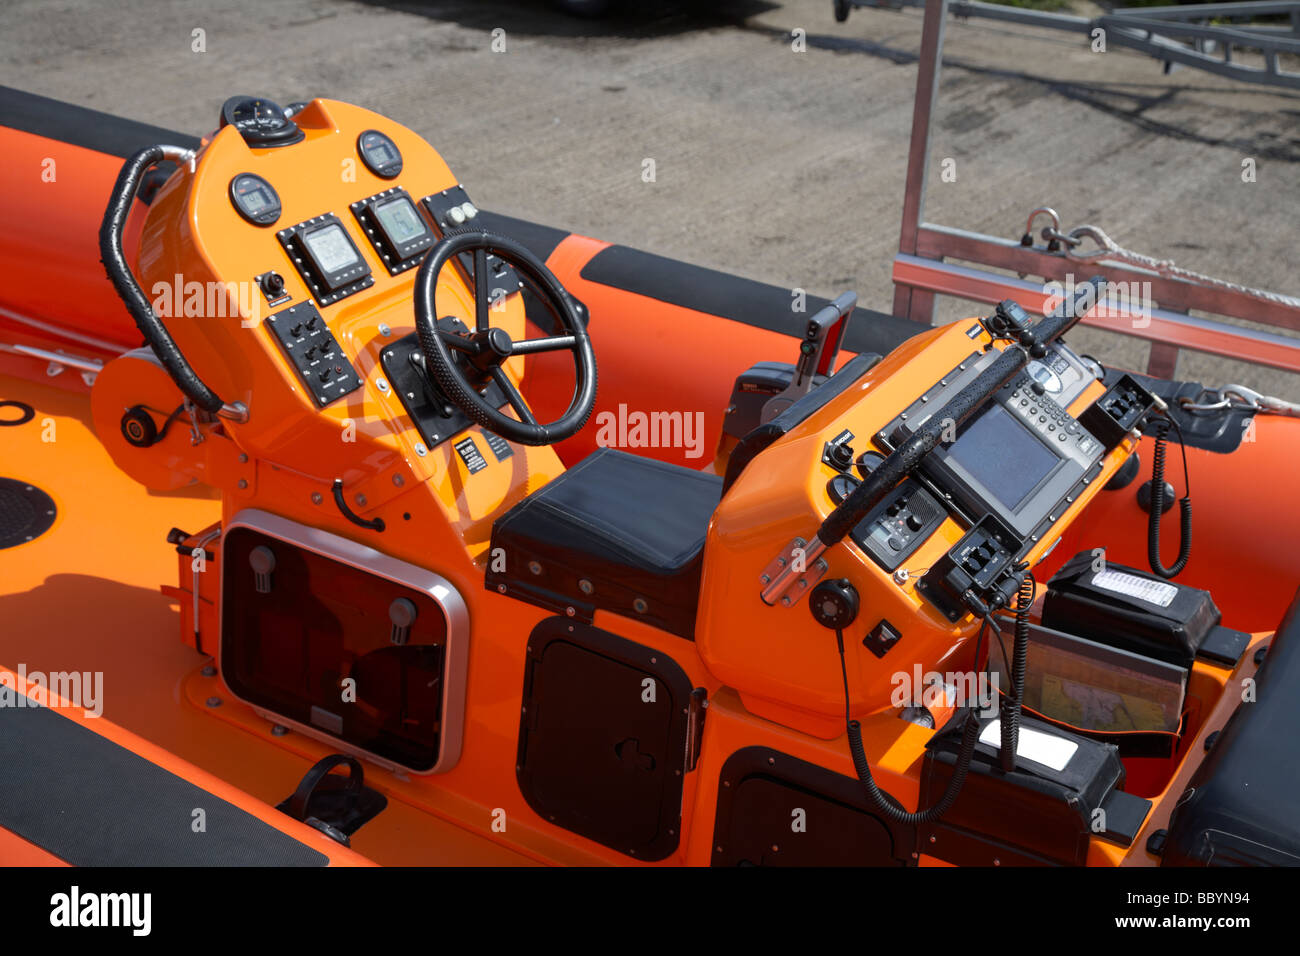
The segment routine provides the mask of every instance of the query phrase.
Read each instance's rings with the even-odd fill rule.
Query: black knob
[[[122,417],[120,425],[122,433],[129,444],[142,448],[152,446],[158,439],[158,429],[151,415],[142,405],[136,405],[127,410]]]
[[[907,516],[906,523],[909,529],[913,531],[918,531],[923,527],[924,523],[920,516],[912,513]]]
[[[859,596],[857,590],[847,578],[826,580],[815,587],[810,597],[810,609],[815,620],[824,627],[837,630],[841,630],[847,627],[856,619],[859,608]]]
[[[854,459],[853,449],[845,442],[829,445],[827,455],[832,466],[842,471],[846,471],[852,466]]]
[[[262,290],[267,297],[272,300],[277,298],[283,293],[285,285],[283,277],[275,272],[268,272],[261,277],[260,285]]]

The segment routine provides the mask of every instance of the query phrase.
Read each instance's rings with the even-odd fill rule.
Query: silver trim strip
[[[244,527],[366,572],[427,594],[439,605],[447,619],[446,662],[442,708],[442,732],[437,763],[431,769],[419,770],[397,764],[389,758],[359,748],[321,730],[289,720],[239,696],[226,681],[222,669],[221,681],[231,695],[270,719],[385,767],[419,775],[443,773],[452,769],[460,758],[463,743],[469,648],[469,614],[463,596],[450,582],[434,572],[397,559],[349,539],[256,509],[246,509],[237,513],[222,532],[224,573],[224,538],[234,529]],[[225,606],[223,601],[219,609],[218,664],[222,659]]]

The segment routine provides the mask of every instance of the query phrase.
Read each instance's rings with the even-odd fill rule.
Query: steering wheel
[[[417,333],[427,372],[437,387],[474,422],[510,440],[527,445],[548,445],[572,436],[585,425],[593,410],[597,380],[596,364],[589,337],[570,296],[546,265],[523,245],[509,238],[483,230],[449,232],[427,255],[417,273],[414,295]],[[506,330],[491,325],[487,254],[491,252],[514,267],[526,278],[559,323],[559,334],[537,339],[512,340]],[[558,420],[540,424],[501,365],[512,356],[566,350],[574,357],[575,388],[568,408]],[[472,251],[475,307],[474,331],[465,334],[438,327],[435,300],[438,276],[450,258]],[[494,381],[520,420],[507,416],[484,397],[481,390]]]

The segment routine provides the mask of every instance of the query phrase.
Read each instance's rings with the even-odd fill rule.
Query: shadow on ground
[[[563,12],[550,0],[358,0],[362,3],[458,24],[465,28],[488,31],[499,27],[511,32],[532,36],[569,37],[654,38],[737,24],[750,17],[779,8],[780,4],[763,0],[621,0],[608,15],[596,18],[577,17]]]

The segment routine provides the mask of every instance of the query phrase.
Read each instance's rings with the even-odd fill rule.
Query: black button
[[[894,536],[888,539],[887,543],[890,549],[894,551],[900,551],[906,543],[902,537]]]

